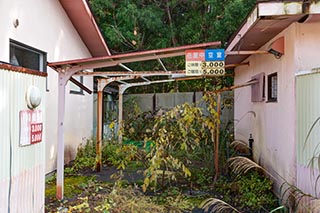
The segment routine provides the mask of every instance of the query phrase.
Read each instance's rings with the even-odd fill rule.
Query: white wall
[[[0,45],[1,49],[0,54],[0,61],[9,62],[9,38],[41,50],[47,52],[47,60],[51,62],[71,59],[91,57],[90,53],[84,44],[58,1],[48,0],[21,0],[7,1],[2,0],[0,3],[0,11],[1,15],[0,24]],[[69,160],[74,157],[77,145],[81,142],[92,135],[92,95],[85,94],[83,95],[77,95],[69,94],[69,85],[67,86],[66,109],[65,134],[65,142],[66,146],[65,155],[65,159]],[[48,86],[49,92],[46,93],[46,100],[47,120],[45,127],[47,131],[46,140],[46,171],[49,172],[55,169],[56,161],[57,125],[57,73],[48,68]],[[90,88],[94,87],[92,78],[84,77],[84,84]],[[12,21],[19,19],[19,26],[15,28]]]
[[[296,68],[295,54],[296,48],[294,43],[296,35],[296,25],[294,24],[275,37],[285,36],[285,55],[280,59],[276,59],[272,54],[262,55],[254,55],[249,58],[250,66],[244,66],[236,68],[235,73],[235,84],[241,84],[251,79],[251,77],[259,73],[264,72],[266,77],[265,93],[267,98],[267,75],[278,72],[278,98],[277,102],[251,102],[251,87],[240,88],[235,90],[235,108],[234,115],[236,120],[235,125],[235,135],[236,139],[241,139],[247,141],[250,133],[253,134],[254,141],[253,148],[254,159],[263,166],[275,175],[278,174],[291,183],[295,183],[295,161],[296,157],[295,146],[295,101],[294,96],[295,92],[295,80],[294,75]],[[270,42],[260,49],[268,49]],[[281,180],[276,179],[277,184],[281,185]],[[255,118],[253,114],[248,112],[252,111],[256,114]]]

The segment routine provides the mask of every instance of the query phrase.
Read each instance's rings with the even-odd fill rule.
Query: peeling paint
[[[56,188],[57,192],[56,190],[56,197],[58,200],[62,200],[63,198],[62,186],[61,185],[57,185]]]

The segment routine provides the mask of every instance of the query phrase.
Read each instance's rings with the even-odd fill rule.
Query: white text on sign
[[[30,138],[31,144],[38,143],[42,141],[42,123],[34,123],[36,124],[31,124],[31,131]]]

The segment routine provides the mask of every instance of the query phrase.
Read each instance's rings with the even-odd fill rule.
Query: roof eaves
[[[79,35],[87,47],[92,56],[96,57],[101,56],[110,55],[110,52],[97,24],[91,11],[89,5],[86,0],[72,0],[74,1],[66,0],[58,0],[64,9],[73,25],[79,34]]]
[[[236,32],[235,32],[231,38],[228,42],[226,49],[226,51],[232,51],[235,46],[248,31],[254,25],[258,19],[259,18],[258,13],[258,6],[256,5],[252,11],[243,22]]]
[[[227,52],[238,51],[257,50],[261,48],[261,47],[294,22],[299,21],[310,15],[318,17],[320,12],[320,0],[313,1],[291,0],[284,0],[282,1],[258,1],[252,12],[247,17],[228,43],[226,49]],[[245,60],[249,56],[226,56],[226,63],[239,63]],[[272,20],[272,26],[270,23]]]

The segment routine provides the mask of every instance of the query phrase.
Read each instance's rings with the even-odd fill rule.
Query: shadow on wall
[[[76,154],[76,150],[72,147],[70,145],[66,145],[65,147],[64,154],[64,161],[65,163],[69,163],[71,161],[75,159]]]

